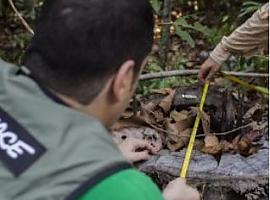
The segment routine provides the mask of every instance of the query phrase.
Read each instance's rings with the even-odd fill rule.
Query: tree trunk
[[[163,8],[162,17],[163,26],[162,31],[160,43],[161,48],[160,49],[160,60],[161,66],[164,70],[165,69],[167,60],[167,54],[169,47],[170,33],[171,11],[172,7],[171,2],[171,0],[164,0]]]

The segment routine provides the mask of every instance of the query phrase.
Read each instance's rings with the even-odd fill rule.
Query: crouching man
[[[0,68],[0,200],[57,200],[61,199],[88,200],[157,200],[161,199],[174,200],[196,200],[200,197],[196,190],[186,185],[183,180],[177,179],[170,183],[162,195],[155,184],[149,178],[132,167],[123,155],[136,154],[130,157],[131,161],[143,159],[153,150],[148,144],[129,144],[135,148],[123,148],[123,154],[118,150],[107,130],[118,118],[125,108],[133,94],[137,80],[152,46],[153,30],[153,16],[148,0],[47,0],[44,4],[34,35],[24,57],[23,66],[19,68],[1,61]],[[143,155],[135,153],[136,145],[144,148]]]

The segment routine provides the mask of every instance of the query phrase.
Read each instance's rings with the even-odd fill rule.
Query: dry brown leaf
[[[237,146],[239,151],[243,152],[248,151],[249,147],[250,144],[246,141],[244,140],[240,140]]]
[[[217,136],[214,135],[214,134],[210,134],[206,136],[204,140],[205,142],[205,146],[215,146],[219,144],[219,140],[218,140]]]
[[[239,135],[235,137],[232,142],[233,149],[236,149],[237,151],[238,147],[237,147],[241,137],[240,135]]]
[[[262,131],[260,130],[252,130],[247,133],[248,134],[243,135],[243,136],[240,140],[240,141],[244,141],[248,144],[250,144],[258,138],[262,136]]]
[[[188,128],[182,131],[181,132],[179,128],[177,122],[176,123],[172,123],[169,119],[166,119],[165,126],[167,131],[168,131],[166,139],[166,143],[168,148],[172,151],[175,151],[187,145],[189,140],[189,139],[192,129]]]
[[[163,130],[163,125],[156,122],[156,118],[155,117],[151,111],[142,110],[138,112],[136,117],[140,119],[140,120],[144,122],[149,126],[160,132],[167,133],[167,132],[164,128]]]
[[[188,128],[192,128],[193,126],[196,114],[194,112],[190,111],[188,111],[184,110],[180,112],[174,111],[173,110],[170,114],[170,117],[177,123],[175,123],[179,131],[182,131]]]
[[[220,143],[222,146],[222,152],[231,152],[229,151],[234,150],[233,144],[231,143],[226,140],[222,140]]]
[[[180,137],[184,143],[186,147],[188,145],[190,137],[192,130],[192,128],[188,128],[182,131],[180,131]]]
[[[159,89],[154,89],[150,91],[154,93],[166,95],[171,93],[173,89],[171,88],[163,88]]]
[[[153,111],[153,115],[155,118],[157,123],[160,123],[164,121],[164,114],[161,109],[156,109],[158,110]]]
[[[159,104],[159,108],[160,106],[166,114],[169,110],[170,111],[171,106],[173,102],[175,94],[175,90],[172,90],[169,95],[164,98]]]
[[[165,127],[168,132],[168,134],[173,135],[178,135],[179,130],[177,125],[176,123],[172,123],[170,119],[167,118],[165,121]]]
[[[142,107],[141,111],[138,112],[138,117],[145,121],[147,123],[151,125],[158,126],[160,127],[162,123],[160,123],[164,121],[164,114],[161,109],[162,108],[157,107],[157,104],[151,102],[147,104],[142,104],[141,109]]]
[[[153,114],[153,110],[154,110],[156,106],[157,105],[152,102],[149,103],[141,106],[142,108],[142,110],[138,112],[138,117],[142,119],[144,121],[149,124],[156,124],[156,120],[154,115]]]
[[[258,103],[257,103],[247,111],[243,117],[243,119],[248,119],[252,117],[255,113],[257,111],[262,109],[262,106]]]
[[[157,105],[157,104],[153,102],[150,102],[146,104],[142,104],[141,106],[142,110],[146,110],[147,112],[152,111],[154,111]]]
[[[201,150],[202,152],[214,155],[217,154],[221,153],[222,149],[222,145],[219,142],[218,138],[213,134],[210,134],[206,136],[204,140],[205,144],[203,148]]]
[[[258,151],[261,147],[262,146],[253,146],[255,147],[251,147],[248,152],[248,155],[251,155],[257,153]]]
[[[188,145],[189,140],[192,129],[187,129],[183,131],[180,131],[178,135],[170,135],[169,140],[167,140],[167,145],[170,150],[173,151],[179,150],[181,148]]]
[[[203,140],[197,139],[196,138],[194,145],[194,149],[201,151],[200,150],[204,147],[204,143]]]
[[[252,142],[256,140],[256,139],[260,137],[262,132],[259,130],[250,130],[248,133],[241,137],[241,138],[238,143],[237,147],[240,153],[247,156],[252,154],[257,151],[257,147],[256,149],[255,146],[252,146]]]
[[[129,109],[126,109],[124,113],[121,116],[120,120],[119,120],[112,126],[110,130],[118,130],[122,128],[129,127],[138,127],[147,125],[151,124],[151,125],[156,123],[156,120],[154,114],[153,116],[153,111],[154,111],[158,103],[150,102],[146,104],[141,104],[141,110],[134,115],[133,111]],[[163,116],[159,117],[162,118],[162,117]]]
[[[136,116],[132,116],[131,118],[125,119],[121,119],[119,120],[115,123],[114,124],[110,129],[112,131],[117,130],[128,127],[137,127],[144,126],[148,125],[145,121],[140,118]]]
[[[132,117],[134,114],[135,113],[131,110],[126,110],[121,114],[121,118],[127,119]]]
[[[194,122],[194,118],[189,118],[187,119],[182,121],[176,122],[176,126],[177,126],[179,131],[182,131],[188,128],[192,128],[192,126]]]
[[[182,110],[181,112],[178,112],[174,110],[170,113],[170,116],[173,120],[177,122],[187,119],[189,116],[190,112],[186,110]]]
[[[204,133],[206,135],[210,134],[210,117],[206,112],[202,111],[201,120]],[[191,107],[191,111],[197,115],[199,111],[200,110],[196,107]]]
[[[205,135],[211,134],[210,133],[210,117],[207,113],[203,112],[202,111],[202,116],[201,118],[203,130]]]

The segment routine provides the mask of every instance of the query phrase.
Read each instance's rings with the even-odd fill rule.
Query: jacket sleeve
[[[127,170],[121,171],[115,174],[108,177],[84,194],[79,200],[110,200],[108,199],[117,200],[164,200],[162,195],[160,191],[157,187],[151,180],[151,179],[142,173],[134,169],[129,169]]]
[[[269,22],[269,3],[267,3],[254,13],[251,18],[250,18],[243,24],[234,31],[231,35],[227,37],[223,37],[221,41],[211,53],[210,56],[214,61],[220,64],[227,60],[230,54],[235,54],[242,55],[248,57],[252,56],[256,53],[258,49],[264,48],[268,48]]]

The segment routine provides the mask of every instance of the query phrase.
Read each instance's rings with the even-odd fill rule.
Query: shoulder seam
[[[101,170],[99,170],[99,172],[83,183],[70,194],[65,200],[76,200],[86,193],[103,180],[108,177],[122,170],[128,169],[133,167],[127,162],[119,162],[121,163],[114,164],[106,167]]]

